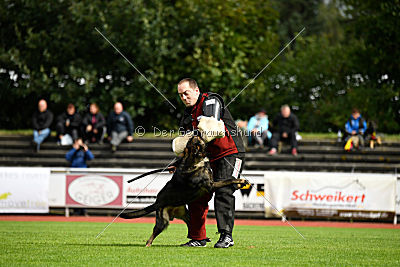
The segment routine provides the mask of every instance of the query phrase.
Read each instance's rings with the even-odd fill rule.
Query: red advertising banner
[[[123,207],[123,176],[106,176],[94,174],[88,174],[86,175],[66,175],[66,206],[104,207]]]

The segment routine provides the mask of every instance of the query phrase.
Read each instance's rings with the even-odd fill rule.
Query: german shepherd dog
[[[186,205],[206,194],[212,193],[218,188],[233,184],[238,188],[248,183],[245,179],[233,179],[216,182],[213,181],[213,175],[209,160],[206,156],[206,144],[202,138],[198,136],[193,136],[188,142],[184,151],[184,154],[174,165],[176,169],[172,178],[162,189],[158,194],[155,203],[141,210],[121,214],[121,218],[129,219],[138,218],[150,213],[156,210],[156,222],[152,234],[146,243],[146,247],[150,247],[154,239],[164,230],[168,227],[170,221],[176,218],[182,219],[187,224],[189,224],[189,214]]]

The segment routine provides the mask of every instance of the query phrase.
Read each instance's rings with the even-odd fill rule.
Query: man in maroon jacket
[[[192,131],[198,129],[198,125],[202,116],[209,117],[214,117],[217,121],[222,120],[225,128],[225,136],[221,138],[217,138],[211,141],[207,145],[207,155],[210,160],[213,171],[213,177],[214,181],[218,181],[235,178],[238,178],[243,168],[244,162],[245,151],[241,133],[237,127],[228,109],[224,108],[224,104],[222,99],[218,94],[212,93],[202,93],[199,88],[195,80],[187,78],[180,81],[178,85],[178,92],[182,101],[186,107],[180,125],[181,129],[185,131]],[[234,245],[232,234],[234,224],[235,202],[234,192],[237,188],[233,185],[218,189],[215,193],[215,211],[217,222],[218,231],[221,235],[214,247],[219,248],[227,248]],[[208,201],[212,198],[212,194],[202,197],[189,205],[190,223],[188,227],[188,236],[191,240],[181,246],[196,247],[204,247],[209,240],[206,235],[205,222],[208,210]]]

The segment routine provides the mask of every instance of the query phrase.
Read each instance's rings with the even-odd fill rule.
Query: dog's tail
[[[157,210],[158,208],[158,203],[155,203],[147,207],[140,210],[135,211],[131,212],[122,213],[120,216],[121,218],[128,219],[132,219],[141,217],[146,215],[152,212]]]

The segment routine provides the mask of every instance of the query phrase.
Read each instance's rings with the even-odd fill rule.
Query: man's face
[[[116,103],[114,106],[114,111],[117,115],[121,113],[123,111],[123,107],[121,103]]]
[[[200,93],[199,88],[192,89],[189,85],[189,82],[184,82],[179,85],[178,86],[178,93],[182,101],[185,105],[186,107],[190,107],[194,105],[197,101]]]
[[[92,104],[90,106],[90,113],[92,114],[96,114],[98,111],[98,109],[96,105]]]
[[[47,104],[45,100],[40,100],[38,104],[38,109],[41,113],[42,112],[46,111],[47,107]]]
[[[260,118],[262,118],[266,116],[266,113],[264,112],[258,112],[256,115]]]
[[[286,107],[281,109],[281,113],[284,118],[288,118],[290,115],[290,108]]]
[[[354,119],[358,119],[360,117],[360,113],[358,112],[354,112],[356,113],[352,113],[352,115]]]
[[[71,106],[67,108],[67,112],[69,115],[73,115],[75,112],[75,107],[73,106]]]

